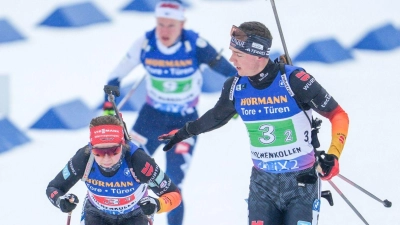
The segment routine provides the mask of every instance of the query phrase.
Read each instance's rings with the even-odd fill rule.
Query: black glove
[[[138,202],[138,203],[140,207],[145,215],[151,215],[159,211],[160,207],[160,203],[159,200],[150,196],[148,196],[143,198]]]
[[[338,159],[335,155],[331,154],[325,154],[325,152],[321,152],[318,156],[318,159],[319,165],[322,171],[322,173],[319,171],[321,175],[322,176],[320,176],[322,180],[330,180],[330,179],[338,174],[339,174],[339,164]]]
[[[188,138],[193,136],[193,135],[188,133],[187,128],[187,127],[190,123],[189,121],[184,127],[178,130],[176,129],[169,132],[168,134],[164,134],[158,137],[158,140],[162,141],[165,140],[169,140],[169,142],[163,147],[163,151],[167,151],[171,149],[174,145]]]
[[[67,213],[68,213],[75,209],[77,205],[75,204],[79,203],[79,201],[78,197],[74,194],[67,194],[63,196],[62,196],[58,199],[59,201],[58,205],[62,212]]]
[[[282,63],[288,65],[288,61],[285,54],[283,54],[281,55],[273,61],[276,63]]]

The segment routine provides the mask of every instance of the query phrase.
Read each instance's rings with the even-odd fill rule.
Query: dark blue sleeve
[[[196,56],[200,64],[205,63],[203,64],[207,64],[210,68],[226,77],[234,76],[237,72],[235,68],[221,55],[219,55],[217,51],[209,44],[207,44],[204,48],[196,46]]]
[[[118,78],[114,78],[116,79],[109,80],[107,84],[107,85],[111,85],[120,87],[120,82]],[[109,95],[105,94],[105,102],[108,101],[108,96]]]

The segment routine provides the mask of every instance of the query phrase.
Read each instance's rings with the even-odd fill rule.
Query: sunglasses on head
[[[239,28],[233,25],[231,29],[230,36],[231,34],[231,41],[230,45],[240,51],[256,56],[268,58],[270,49],[272,43],[272,39],[266,38],[256,35],[252,34],[248,34]]]
[[[238,40],[245,42],[249,37],[250,37],[252,36],[248,35],[243,31],[234,25],[233,25],[231,29],[230,35]]]
[[[103,157],[107,154],[109,156],[114,156],[118,154],[122,151],[122,145],[118,145],[120,146],[116,146],[105,148],[94,148],[93,146],[91,150],[94,155],[99,157]]]

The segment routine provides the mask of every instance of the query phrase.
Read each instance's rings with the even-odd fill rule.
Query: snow
[[[16,0],[1,0],[0,5],[0,18],[7,18],[27,37],[26,41],[0,45],[0,74],[10,76],[11,92],[9,119],[32,139],[30,143],[20,146],[0,155],[0,191],[3,195],[3,203],[0,207],[0,224],[14,225],[29,224],[53,225],[65,223],[68,216],[51,205],[45,195],[45,190],[48,183],[63,167],[76,151],[88,141],[88,129],[69,131],[30,130],[29,127],[53,105],[79,98],[91,107],[96,107],[103,98],[103,87],[110,72],[123,56],[133,41],[154,26],[154,17],[150,14],[119,11],[129,2],[120,0],[92,0],[113,22],[77,29],[61,29],[36,26],[58,6],[80,1],[54,0],[30,1]],[[399,156],[397,141],[400,122],[397,118],[399,73],[396,67],[400,60],[400,48],[388,52],[353,50],[354,60],[330,65],[318,63],[301,63],[329,92],[350,115],[350,127],[348,140],[340,161],[342,174],[383,200],[387,199],[393,202],[392,208],[388,208],[337,177],[333,181],[370,224],[400,224],[398,184]],[[186,207],[185,224],[195,225],[214,224],[227,225],[247,223],[247,209],[246,204],[251,166],[247,136],[243,123],[238,119],[210,133],[200,135],[194,158],[183,187],[183,195]],[[369,0],[333,1],[304,0],[300,1],[276,0],[276,5],[288,48],[292,58],[310,41],[333,37],[346,47],[350,47],[358,41],[369,31],[390,22],[396,27],[400,26],[399,1],[387,0],[375,1]],[[229,31],[232,25],[254,20],[265,23],[270,29],[274,37],[272,52],[283,51],[270,2],[261,0],[219,1],[191,0],[192,7],[187,10],[186,28],[195,29],[217,49],[224,49],[223,55],[229,57],[230,53],[228,49]],[[323,190],[332,190],[335,205],[332,207],[323,199],[319,224],[324,225],[351,224],[364,224],[328,183],[323,182]],[[199,110],[201,115],[214,104],[220,94],[203,94],[200,101]],[[321,149],[328,149],[330,141],[330,122],[324,119],[320,135]],[[71,191],[83,199],[85,192],[85,185],[79,182]],[[79,225],[81,203],[72,214],[72,225]],[[128,127],[133,125],[137,113],[124,113]],[[165,166],[165,159],[161,150],[153,156],[160,165]],[[167,224],[165,214],[156,216],[155,224]],[[128,80],[143,73],[143,68],[137,68]]]

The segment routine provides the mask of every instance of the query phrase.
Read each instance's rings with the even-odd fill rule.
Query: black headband
[[[231,40],[230,45],[238,50],[249,54],[266,58],[269,58],[269,54],[272,43],[272,40],[267,38],[262,37],[255,35],[249,35],[235,26],[233,26],[231,32]]]

